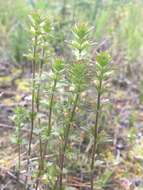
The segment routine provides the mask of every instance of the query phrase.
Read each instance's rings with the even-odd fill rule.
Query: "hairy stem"
[[[45,51],[43,47],[42,52],[42,59],[39,66],[39,71],[38,75],[39,77],[39,81],[37,89],[36,102],[37,113],[40,113],[40,89],[41,91],[40,84],[41,79],[43,68],[44,61]],[[43,163],[42,165],[43,161],[43,159],[42,152],[43,154],[42,143],[41,136],[39,133],[39,151],[40,149],[39,153],[40,151],[39,160],[39,169],[37,177],[36,186],[35,190],[37,190],[39,185],[39,177],[40,177],[43,170]],[[38,117],[38,125],[40,128],[41,121],[40,117],[39,119]]]
[[[21,128],[19,124],[18,129],[18,174],[20,172],[21,166]]]
[[[52,125],[51,126],[52,116],[53,107],[54,99],[54,95],[57,83],[57,76],[54,81],[53,87],[52,90],[52,94],[50,102],[49,110],[49,114],[48,125],[48,134],[50,134],[51,133]]]
[[[52,116],[53,108],[54,100],[54,96],[56,88],[57,82],[57,74],[56,77],[55,77],[52,89],[52,94],[50,99],[49,110],[48,126],[47,130],[46,134],[47,132],[47,136],[49,136],[51,132],[52,128]],[[44,161],[44,160],[46,153],[48,142],[48,141],[47,139],[44,146],[43,155],[43,163]],[[44,166],[44,163],[43,164]]]
[[[64,165],[65,155],[69,139],[69,135],[71,126],[72,123],[74,118],[75,112],[77,105],[79,97],[79,93],[77,93],[73,104],[74,104],[73,107],[70,118],[69,119],[68,125],[66,127],[64,137],[64,143],[62,147],[62,150],[60,158],[60,170],[59,185],[59,190],[62,190],[63,182],[63,171]]]
[[[20,172],[21,166],[21,144],[19,142],[18,147],[18,172]]]
[[[99,114],[100,108],[101,94],[102,80],[101,78],[99,85],[97,100],[96,115],[96,117],[94,129],[94,141],[92,150],[91,161],[91,167],[90,165],[91,171],[91,180],[90,178],[91,182],[91,190],[95,189],[94,188],[94,170],[95,156],[97,148],[97,145],[98,141],[97,143],[98,133],[98,126]]]
[[[31,147],[33,136],[34,124],[35,104],[35,82],[36,66],[36,59],[37,43],[37,36],[35,36],[34,43],[33,54],[32,69],[32,100],[31,104],[32,102],[31,109],[31,127],[29,140],[28,151],[27,166],[27,173],[28,171],[29,161],[30,159],[31,151]],[[27,179],[26,180],[27,182]]]

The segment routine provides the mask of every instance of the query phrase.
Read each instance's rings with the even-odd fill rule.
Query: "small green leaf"
[[[105,51],[101,52],[101,53],[97,55],[96,59],[99,64],[103,67],[107,65],[108,65],[111,60],[111,56]]]
[[[63,70],[64,68],[64,63],[62,59],[58,58],[57,58],[54,63],[52,69],[53,67],[53,71],[59,72]]]

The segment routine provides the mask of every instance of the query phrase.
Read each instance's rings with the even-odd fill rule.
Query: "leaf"
[[[103,67],[107,65],[108,65],[111,60],[111,56],[105,51],[101,52],[101,53],[97,55],[96,59],[98,63],[99,63],[101,67]]]

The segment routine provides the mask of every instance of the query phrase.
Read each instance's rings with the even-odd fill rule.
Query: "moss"
[[[5,77],[0,77],[0,85],[2,85],[5,86],[3,85],[7,86],[11,85],[12,80],[11,76],[3,76]]]
[[[20,91],[25,92],[29,92],[29,81],[26,79],[18,79],[15,81],[16,87],[17,85],[17,90]]]

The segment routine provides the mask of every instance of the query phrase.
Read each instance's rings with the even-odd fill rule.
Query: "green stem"
[[[31,129],[29,142],[28,157],[30,157],[31,153],[31,146],[33,134],[34,124],[34,119],[35,115],[34,117],[35,109],[35,105],[34,107],[35,101],[35,82],[36,66],[36,59],[35,61],[36,57],[37,41],[37,35],[35,38],[35,43],[33,52],[33,56],[32,69],[32,108],[31,123]]]
[[[21,166],[21,127],[19,124],[18,129],[18,174],[20,172]]]
[[[39,133],[39,148],[40,152],[39,159],[39,169],[36,182],[36,186],[35,190],[37,190],[39,185],[39,178],[41,175],[43,168],[43,163],[42,165],[43,161],[42,151],[43,153],[42,144],[41,136]],[[37,113],[41,112],[40,111],[40,89],[41,91],[40,85],[40,81],[39,81],[37,89],[36,101]],[[39,66],[39,75],[38,73],[39,77],[39,80],[41,80],[41,79],[43,68],[44,61],[45,51],[43,47],[42,52],[42,59]],[[41,121],[40,117],[39,119],[38,117],[38,125],[40,128]]]
[[[36,66],[36,59],[37,43],[37,36],[35,36],[34,43],[33,54],[32,69],[32,101],[31,110],[32,108],[31,113],[31,128],[29,140],[28,151],[27,166],[27,173],[28,171],[29,162],[30,158],[31,152],[31,147],[33,136],[34,125],[35,109],[35,82]],[[27,179],[26,177],[26,181],[27,183]]]
[[[18,172],[20,172],[21,166],[21,144],[19,142],[18,149]]]
[[[102,80],[101,78],[99,85],[97,100],[96,115],[96,117],[94,129],[94,141],[92,150],[91,161],[91,167],[90,165],[91,171],[91,190],[95,189],[94,188],[94,170],[95,156],[97,148],[97,146],[98,140],[97,142],[98,134],[98,127],[99,113],[100,109],[101,95]]]
[[[53,106],[54,100],[54,95],[57,83],[57,75],[56,78],[55,78],[52,90],[52,94],[50,102],[49,113],[48,127],[48,134],[52,133],[51,132],[52,127],[51,123],[52,117]]]
[[[42,58],[39,68],[39,74],[38,74],[39,76],[39,80],[41,80],[42,73],[43,71],[43,67],[44,61],[45,51],[43,47],[42,52]],[[37,89],[37,91],[36,106],[37,104],[37,112],[41,111],[39,110],[40,100],[40,88],[41,90],[40,85],[41,85],[39,81]]]
[[[52,89],[52,93],[49,106],[49,111],[48,126],[46,134],[48,138],[49,134],[50,135],[52,128],[52,123],[51,125],[52,121],[52,114],[53,110],[54,98],[56,88],[58,76],[56,74],[56,77],[55,77]],[[48,140],[46,140],[43,152],[43,163],[45,158],[48,142]]]
[[[74,118],[75,112],[79,98],[79,93],[77,93],[75,98],[73,107],[69,121],[67,126],[66,127],[64,137],[64,143],[62,147],[62,151],[60,161],[60,170],[59,185],[59,189],[62,190],[63,182],[63,171],[64,165],[65,155],[69,139],[69,135],[71,126],[72,123]]]

